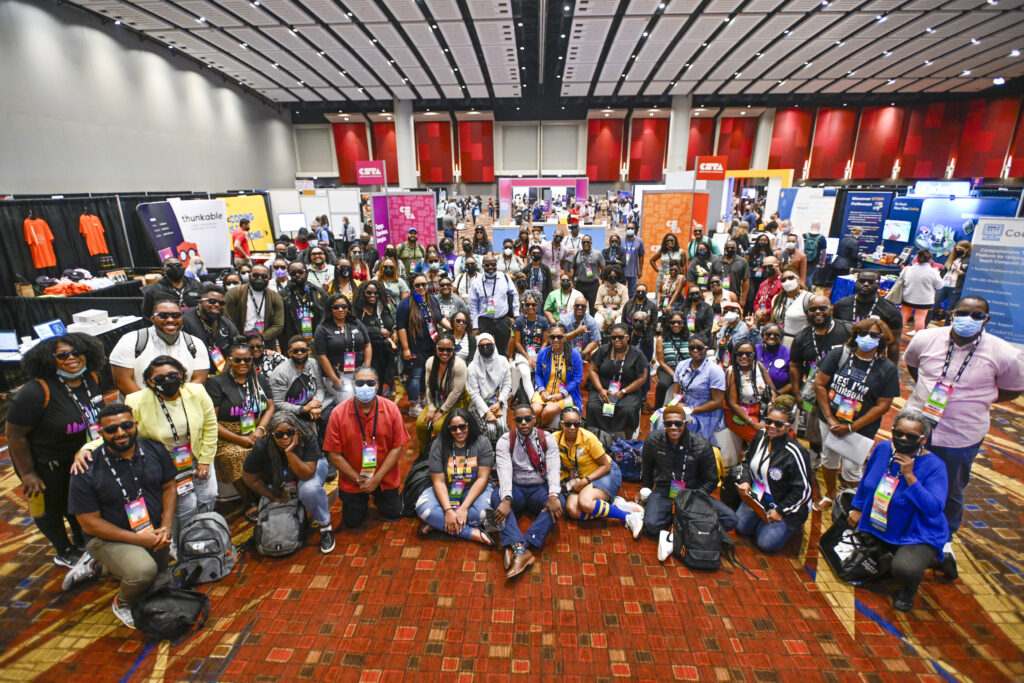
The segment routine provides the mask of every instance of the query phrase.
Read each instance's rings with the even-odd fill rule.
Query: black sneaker
[[[910,612],[912,608],[915,595],[917,591],[906,587],[902,587],[894,598],[893,603],[894,608],[898,611],[905,612]]]
[[[320,528],[320,552],[323,554],[330,554],[335,548],[335,541],[333,532],[328,526]]]
[[[55,565],[69,569],[75,566],[82,556],[83,552],[76,548],[72,547],[63,553],[57,553],[52,560]]]
[[[946,579],[951,581],[958,578],[958,569],[955,558],[951,550],[944,553],[944,557],[939,566],[940,570]]]

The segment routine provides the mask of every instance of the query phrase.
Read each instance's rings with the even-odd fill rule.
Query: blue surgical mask
[[[968,316],[962,316],[958,317],[953,317],[952,326],[953,332],[962,337],[967,338],[972,338],[981,332],[985,322],[984,320],[975,320]]]
[[[376,388],[369,386],[355,386],[355,396],[357,400],[363,403],[367,403],[371,402],[376,394]]]
[[[87,368],[83,364],[83,367],[78,371],[74,373],[69,373],[65,371],[58,369],[57,368],[56,373],[60,378],[67,379],[75,379],[81,376],[86,372]]]
[[[879,338],[874,338],[866,334],[862,335],[859,335],[854,339],[859,349],[866,352],[875,350],[879,345]]]

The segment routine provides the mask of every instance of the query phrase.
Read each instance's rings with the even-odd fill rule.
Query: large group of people
[[[722,528],[750,536],[763,552],[778,552],[814,510],[827,510],[844,487],[856,491],[848,522],[895,547],[896,608],[908,610],[927,566],[956,575],[950,543],[963,518],[963,490],[989,425],[989,409],[1024,392],[1024,357],[984,327],[990,317],[986,300],[962,291],[963,249],[940,279],[908,269],[907,291],[943,290],[952,325],[918,329],[900,360],[902,325],[936,302],[914,300],[912,317],[878,295],[878,272],[859,270],[854,294],[834,303],[810,281],[827,264],[818,226],[798,238],[783,221],[771,226],[745,213],[721,248],[696,225],[687,244],[670,234],[653,250],[638,236],[632,206],[601,199],[580,208],[612,213],[624,229],[608,233],[608,249],[598,250],[575,218],[549,241],[530,221],[530,204],[517,204],[523,231],[496,251],[482,225],[456,250],[455,229],[442,222],[441,245],[422,245],[413,229],[402,244],[376,246],[371,235],[344,228],[343,240],[322,229],[276,243],[270,263],[252,263],[246,250],[236,250],[236,268],[201,282],[185,276],[180,260],[167,259],[161,280],[146,289],[142,310],[152,326],[122,335],[108,355],[93,337],[73,333],[40,342],[24,356],[25,383],[8,412],[7,439],[37,526],[54,548],[54,562],[68,568],[65,588],[106,570],[122,582],[112,610],[130,626],[132,604],[152,583],[165,580],[181,528],[233,490],[246,520],[257,524],[259,500],[301,500],[325,554],[336,547],[325,485],[336,475],[343,527],[363,525],[372,499],[379,516],[392,521],[401,515],[399,460],[412,438],[395,397],[404,394],[421,458],[428,460],[430,481],[414,505],[423,534],[437,532],[500,548],[509,580],[536,564],[547,535],[560,520],[616,519],[635,537],[671,535],[674,499],[681,488],[717,492],[729,443],[739,464],[723,478],[741,494],[733,506],[713,498]],[[641,453],[643,494],[630,502],[621,496],[622,473],[609,448],[616,437],[637,438],[647,414],[652,426]],[[900,389],[899,362],[917,382],[887,441],[875,441]],[[525,533],[516,520],[525,514],[534,519]],[[657,271],[653,288],[642,281],[648,269]],[[822,468],[824,489],[818,489],[814,468]],[[475,218],[483,202],[468,203]]]

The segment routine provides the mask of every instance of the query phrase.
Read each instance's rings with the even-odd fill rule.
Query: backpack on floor
[[[166,585],[149,593],[137,601],[132,607],[132,616],[136,628],[144,633],[147,638],[154,640],[177,640],[195,630],[201,629],[209,616],[210,608],[210,599],[205,595],[198,592]]]
[[[228,524],[222,515],[216,512],[208,512],[195,515],[182,529],[178,542],[178,561],[174,568],[174,573],[184,587],[220,580],[228,575],[234,569],[237,559],[237,552],[232,543]]]
[[[676,495],[673,531],[673,554],[681,559],[687,568],[712,571],[722,568],[723,555],[732,565],[737,566],[734,543],[720,525],[717,511],[713,505],[710,496],[702,491],[694,489],[683,489]]]
[[[643,440],[632,440],[617,438],[612,444],[609,455],[619,466],[623,481],[636,482],[641,480],[642,458],[641,453],[643,445]]]
[[[301,548],[304,542],[305,510],[297,496],[282,504],[264,497],[260,501],[258,508],[258,520],[253,535],[253,543],[260,554],[265,556],[278,557],[289,555]]]
[[[401,516],[412,518],[417,517],[416,508],[417,501],[422,494],[431,484],[428,459],[423,458],[417,460],[412,466],[405,480],[400,494],[402,506]]]

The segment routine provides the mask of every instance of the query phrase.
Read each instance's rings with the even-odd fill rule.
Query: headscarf
[[[497,346],[494,337],[489,333],[481,333],[476,337],[477,347],[477,352],[469,366],[469,372],[476,374],[480,381],[481,387],[487,392],[499,389],[502,385],[505,377],[510,371],[510,365],[508,359],[499,353],[497,348],[490,358],[485,358],[479,351],[479,345],[488,342]]]

